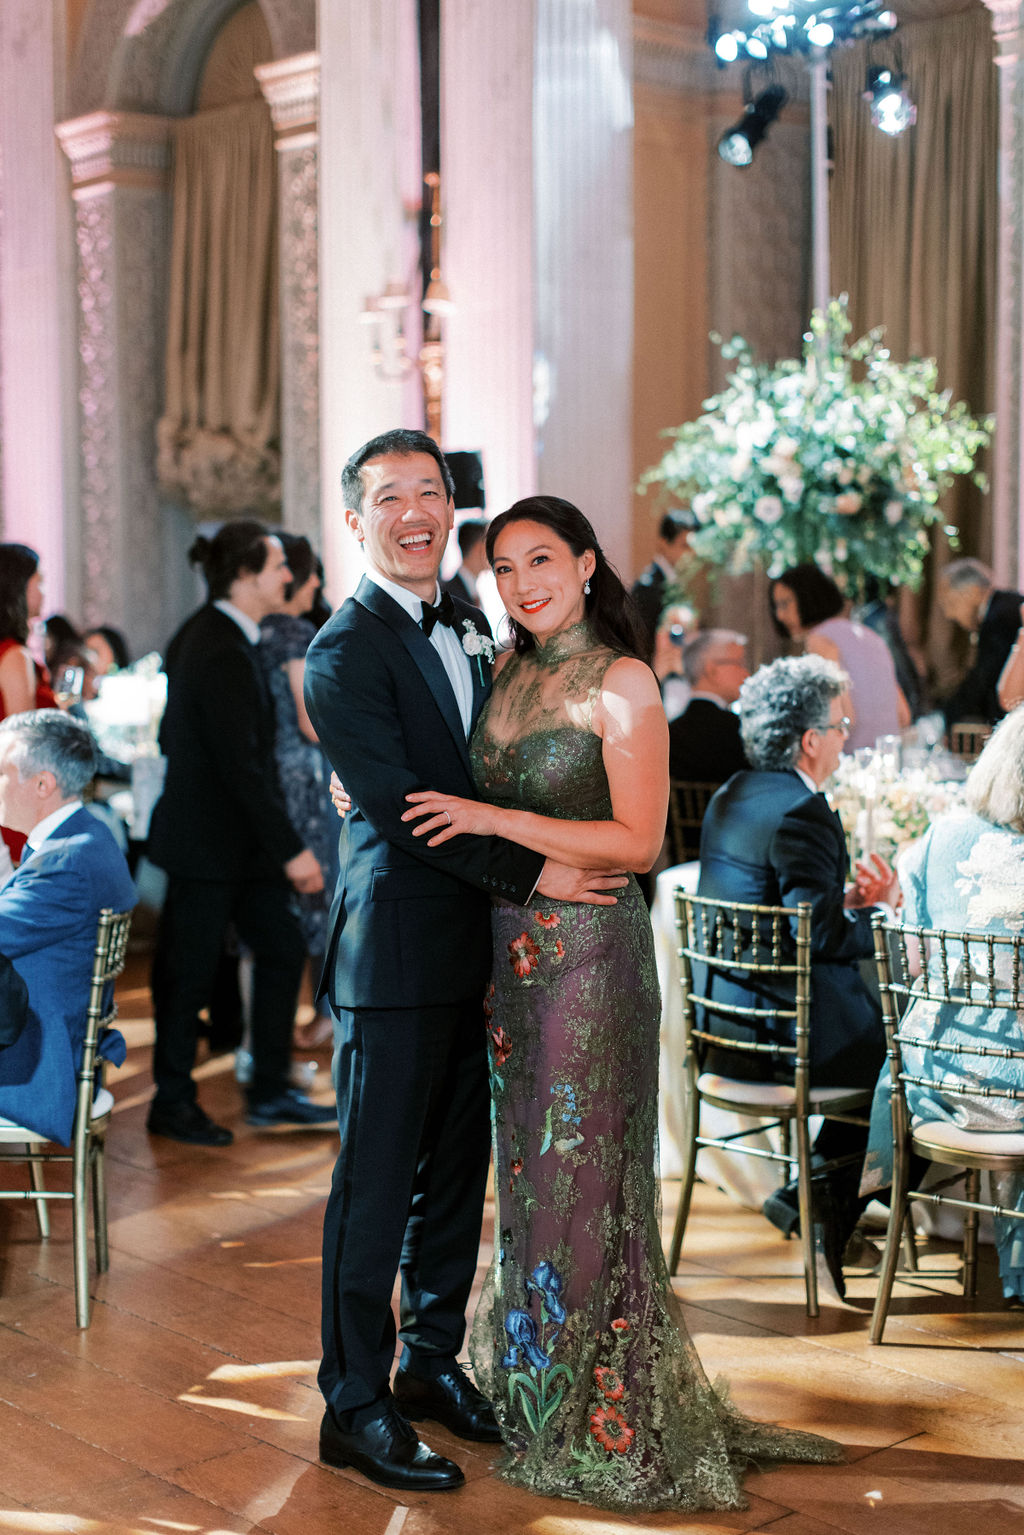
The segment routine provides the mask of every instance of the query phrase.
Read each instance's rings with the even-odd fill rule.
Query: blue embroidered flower
[[[526,1360],[538,1370],[545,1370],[551,1365],[551,1359],[538,1344],[535,1321],[526,1310],[514,1309],[508,1313],[504,1324],[511,1346],[501,1362],[503,1368],[511,1370],[519,1366],[521,1353],[525,1354]]]
[[[566,1312],[560,1298],[563,1286],[562,1278],[549,1260],[543,1260],[538,1264],[527,1282],[527,1288],[532,1289],[541,1295],[547,1315],[554,1322],[560,1326],[565,1322]]]

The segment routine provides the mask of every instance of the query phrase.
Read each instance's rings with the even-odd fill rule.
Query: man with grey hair
[[[872,1088],[885,1057],[880,1007],[860,975],[859,962],[873,954],[871,916],[874,902],[898,902],[898,882],[882,858],[858,866],[856,882],[847,884],[847,851],[842,825],[821,790],[838,763],[850,724],[842,711],[847,678],[835,663],[814,655],[781,659],[761,668],[741,686],[739,697],[741,735],[752,770],[736,774],[711,800],[702,825],[700,895],[728,901],[794,907],[803,900],[812,903],[811,1084]],[[826,1262],[838,1294],[843,1295],[842,1254],[860,1212],[855,1193],[860,1179],[845,1169],[825,1179],[815,1195]],[[824,1159],[864,1150],[864,1129],[826,1120],[815,1147]],[[711,994],[718,1002],[763,1006],[772,999],[770,986],[716,980]],[[797,1223],[796,1186],[789,1185],[767,1200],[764,1213],[783,1230],[792,1231]],[[773,1039],[740,1022],[715,1018],[715,1031],[739,1039],[771,1044]],[[725,1052],[725,1059],[707,1066],[737,1075],[745,1059],[753,1072],[763,1060],[766,1078],[772,1077],[772,1056],[741,1058]],[[777,1043],[792,1044],[791,1025],[782,1025]]]
[[[731,630],[711,629],[698,632],[688,640],[683,651],[683,671],[692,691],[686,710],[669,724],[671,778],[680,780],[722,784],[736,772],[749,767],[740,736],[739,719],[732,709],[749,674],[745,655],[746,637]]]
[[[947,565],[940,575],[937,591],[938,604],[944,616],[967,631],[971,635],[972,659],[968,672],[942,706],[948,731],[957,722],[979,720],[995,724],[1004,714],[997,695],[998,681],[1021,625],[1021,594],[1015,591],[996,589],[992,570],[977,558],[962,558]]]
[[[9,957],[28,988],[29,1018],[18,1040],[0,1054],[0,1115],[66,1145],[70,1139],[76,1096],[76,1077],[84,1035],[97,925],[101,909],[127,910],[135,905],[136,896],[128,866],[109,829],[86,809],[80,796],[96,772],[97,750],[88,725],[55,708],[13,715],[0,722],[0,822],[27,835],[25,851],[15,875],[0,892],[0,952]],[[124,1059],[124,1041],[112,1030],[104,1044],[112,1059]]]

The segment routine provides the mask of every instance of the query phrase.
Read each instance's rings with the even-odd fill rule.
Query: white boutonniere
[[[492,639],[478,630],[471,619],[465,619],[462,625],[465,632],[462,637],[462,647],[469,658],[476,658],[479,678],[481,685],[485,682],[482,657],[489,663],[493,663],[497,647]]]

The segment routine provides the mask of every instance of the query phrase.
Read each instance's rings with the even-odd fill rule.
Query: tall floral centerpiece
[[[968,474],[984,489],[984,477],[974,469],[978,453],[990,441],[992,418],[975,419],[964,404],[937,390],[937,368],[933,359],[896,363],[885,348],[881,328],[852,343],[845,297],[814,313],[801,358],[761,365],[742,338],[711,337],[734,367],[721,393],[705,402],[703,415],[667,433],[673,441],[661,460],[642,477],[641,486],[661,484],[676,497],[688,499],[699,524],[689,541],[694,553],[712,566],[736,575],[762,566],[772,575],[800,562],[815,561],[833,573],[853,596],[867,574],[916,587],[929,546],[928,527],[943,520],[938,497],[956,476]]]

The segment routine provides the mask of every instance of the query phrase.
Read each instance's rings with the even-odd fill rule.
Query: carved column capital
[[[255,67],[254,72],[262,92],[270,108],[275,130],[276,147],[280,152],[317,144],[318,138],[318,113],[320,90],[320,60],[318,52],[310,52]]]
[[[103,186],[112,185],[150,188],[163,186],[170,165],[172,119],[151,114],[105,111],[100,111],[57,124],[55,132],[71,165],[74,196],[87,195]]]

